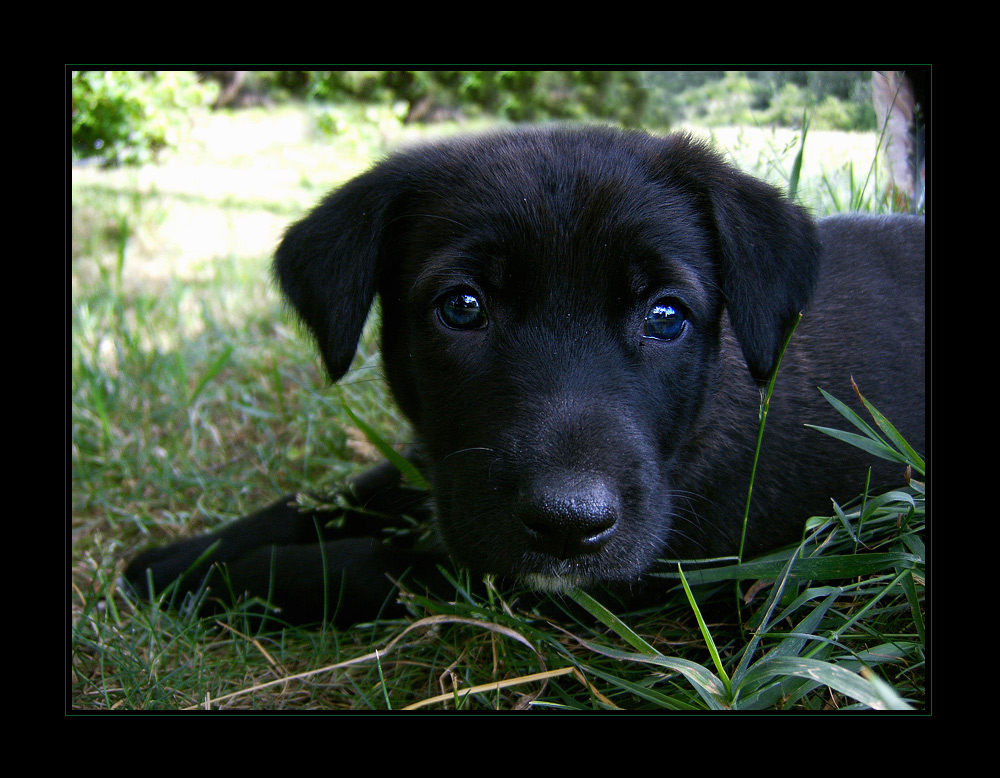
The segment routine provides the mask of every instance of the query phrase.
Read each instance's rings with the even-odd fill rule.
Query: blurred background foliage
[[[799,126],[806,111],[813,129],[870,130],[876,128],[871,98],[871,71],[630,71],[608,70],[569,71],[503,70],[473,71],[442,70],[326,71],[82,71],[71,72],[73,158],[89,158],[106,165],[143,164],[173,143],[189,109],[196,104],[231,109],[254,105],[271,106],[293,101],[327,104],[391,105],[401,124],[428,123],[489,117],[504,121],[591,120],[662,131],[679,124]],[[339,130],[333,119],[320,128],[332,134]]]

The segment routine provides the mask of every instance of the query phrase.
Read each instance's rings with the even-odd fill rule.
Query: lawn
[[[338,631],[324,629],[255,634],[239,610],[214,620],[129,600],[116,587],[123,561],[139,549],[211,529],[293,490],[330,489],[377,458],[373,445],[352,420],[345,404],[393,446],[405,444],[408,430],[381,381],[373,323],[366,330],[354,367],[336,391],[324,376],[315,348],[280,300],[269,274],[270,255],[285,228],[328,191],[392,149],[427,136],[479,128],[444,124],[428,130],[401,126],[389,109],[338,108],[322,114],[333,133],[318,132],[319,109],[287,108],[232,113],[193,112],[186,140],[154,165],[114,170],[82,165],[72,170],[71,441],[72,490],[69,700],[74,711],[210,709],[304,710],[465,709],[702,710],[720,708],[827,710],[858,707],[925,708],[923,497],[919,469],[912,486],[812,523],[795,565],[792,552],[741,569],[693,578],[690,593],[681,581],[662,610],[594,621],[552,620],[522,609],[517,593],[490,590],[486,600],[470,595],[455,604],[413,599],[411,619]],[[871,172],[878,139],[871,133],[814,132],[806,137],[799,196],[815,213],[879,208]],[[716,129],[716,140],[742,167],[786,187],[802,138],[792,130]],[[735,578],[742,579],[738,609]]]

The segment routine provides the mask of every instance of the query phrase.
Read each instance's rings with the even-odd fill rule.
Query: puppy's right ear
[[[288,229],[276,253],[274,271],[286,296],[315,337],[328,372],[333,380],[339,379],[348,370],[380,280],[382,247],[389,218],[387,214],[392,197],[375,172],[370,172],[353,180],[329,195],[307,216]]]

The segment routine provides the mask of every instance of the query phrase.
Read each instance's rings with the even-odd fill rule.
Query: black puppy
[[[754,487],[748,534],[748,554],[799,538],[804,520],[861,491],[870,465],[876,484],[898,484],[903,472],[803,425],[839,426],[839,419],[816,387],[850,400],[851,377],[916,447],[924,443],[924,227],[923,218],[839,216],[816,222],[771,187],[725,164],[716,153],[685,136],[656,137],[607,129],[516,131],[450,142],[393,156],[334,193],[286,233],[274,265],[283,290],[314,334],[334,380],[346,373],[375,294],[381,298],[383,360],[393,395],[413,424],[443,546],[462,565],[542,588],[639,583],[658,557],[713,557],[737,551],[756,440],[761,394],[790,328],[804,310],[778,376]],[[376,540],[378,522],[347,511],[333,528],[329,513],[301,512],[287,499],[218,533],[155,550],[135,559],[126,576],[143,590],[148,579],[157,591],[188,570],[182,588],[195,590],[211,571],[214,595],[258,595],[280,608],[280,618],[302,622],[335,615],[339,624],[375,617],[405,570],[433,579],[436,556]],[[420,509],[420,497],[398,486],[398,472],[384,465],[353,484],[352,503],[389,515]],[[216,541],[201,565],[187,570]]]

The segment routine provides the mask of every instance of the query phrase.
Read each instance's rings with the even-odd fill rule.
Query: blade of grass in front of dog
[[[388,710],[393,710],[392,705],[388,695],[388,689],[382,666],[381,657],[377,648],[375,651],[375,657],[379,680],[380,687],[383,695],[383,700],[385,703]]]
[[[897,709],[908,710],[913,709],[893,692],[888,698],[883,687],[878,687],[870,681],[850,670],[824,661],[803,657],[779,657],[750,670],[747,675],[747,683],[759,682],[766,679],[758,676],[791,676],[809,679],[820,683],[873,709]]]
[[[855,434],[832,428],[807,424],[805,426],[856,447],[881,459],[907,464],[908,462],[905,456],[886,444],[862,435]]]
[[[641,684],[610,673],[597,667],[587,665],[586,670],[587,675],[600,679],[634,695],[638,698],[646,700],[660,707],[668,710],[689,711],[701,710],[700,707],[676,695],[669,695],[655,689],[651,689]],[[709,704],[713,707],[719,707],[713,699]],[[599,650],[594,653],[601,653]]]
[[[925,471],[923,458],[912,448],[891,422],[874,407],[860,392],[852,378],[852,383],[859,398],[871,415],[879,428],[889,440],[888,442],[853,410],[821,388],[819,390],[824,397],[842,416],[863,433],[862,436],[831,428],[807,424],[806,426],[846,442],[883,459],[910,464],[922,477]]]
[[[796,561],[791,577],[806,580],[832,580],[877,574],[898,565],[912,566],[921,560],[916,555],[899,552],[849,554],[827,557],[802,558]],[[767,559],[720,568],[703,570],[689,570],[686,575],[690,577],[692,585],[702,585],[731,580],[772,580],[780,574],[788,561],[780,559]],[[675,574],[660,574],[664,578],[675,578]]]
[[[727,703],[729,697],[724,683],[706,668],[696,662],[678,657],[669,657],[658,654],[640,653],[636,654],[587,641],[580,641],[585,647],[598,654],[623,662],[637,662],[651,665],[678,673],[690,683],[710,708],[720,710],[729,707]]]
[[[890,584],[882,587],[879,592],[860,607],[853,611],[840,627],[831,634],[832,639],[838,639],[843,634],[849,631],[856,623],[864,623],[866,613],[874,609],[884,599],[890,596],[897,586],[903,587],[901,583],[911,572],[907,569],[900,569]]]
[[[919,596],[917,592],[912,570],[910,570],[900,579],[900,585],[903,590],[911,611],[911,615],[916,633],[921,644],[925,644],[925,633],[924,620],[920,608],[920,603]]]
[[[886,508],[900,514],[908,516],[913,514],[917,509],[917,502],[912,495],[904,491],[893,491],[868,499],[861,514],[861,522],[866,521],[874,515],[876,511],[882,508]]]
[[[893,448],[866,422],[851,408],[819,387],[820,392],[839,414],[864,434],[860,435],[832,428],[808,424],[806,426],[843,441],[862,449],[880,458],[895,461],[906,462],[903,454]]]
[[[719,676],[725,687],[727,699],[732,699],[732,683],[725,669],[711,633],[703,617],[684,574],[682,567],[678,564],[678,570],[682,585],[712,658]]]
[[[733,676],[735,687],[745,690],[751,686],[747,679],[750,672],[764,666],[778,657],[797,657],[806,649],[809,642],[817,639],[816,634],[824,619],[845,591],[842,587],[824,587],[810,587],[778,612],[782,591],[776,586],[765,608],[765,613]],[[820,600],[793,627],[781,640],[754,664],[750,664],[757,647],[763,638],[768,635],[773,625],[792,620],[798,612],[816,600]],[[743,700],[748,707],[753,705],[753,694]],[[820,650],[826,651],[828,641]]]
[[[750,483],[748,487],[738,553],[738,559],[742,563],[753,488],[769,406],[775,384],[782,360],[792,337],[802,318],[802,313],[800,312],[795,322],[786,336],[770,378],[766,394],[762,401],[759,414],[759,422],[757,440],[751,472]]]
[[[574,589],[569,592],[570,598],[606,626],[617,634],[630,645],[643,653],[651,655],[659,655],[659,652],[644,640],[608,609],[583,590]]]
[[[923,475],[924,471],[924,460],[909,444],[890,421],[871,403],[863,396],[859,388],[852,378],[852,385],[858,397],[873,418],[876,424],[894,446],[906,457],[908,462]]]
[[[800,557],[802,547],[801,543],[786,561],[780,574],[775,577],[775,585],[772,586],[763,609],[758,628],[754,630],[751,639],[747,645],[733,675],[737,688],[742,686],[741,678],[747,671],[765,633],[775,611],[782,600],[792,571]],[[687,592],[688,586],[682,575],[682,582]]]
[[[378,451],[398,469],[409,483],[420,489],[430,489],[429,485],[417,468],[407,459],[392,448],[377,432],[374,428],[358,416],[350,407],[341,390],[337,387],[342,406],[350,418],[362,432],[370,443],[376,447]]]
[[[156,592],[152,576],[152,570],[147,567],[146,574],[147,595],[151,602],[157,600],[168,603],[168,607],[173,608],[177,606],[177,598],[181,595],[183,582],[189,575],[212,556],[221,544],[221,539],[212,543],[176,578],[172,581],[160,592]],[[200,594],[204,594],[206,589],[202,588]]]
[[[844,403],[833,396],[820,387],[818,389],[823,396],[834,408],[838,413],[864,434],[868,438],[873,441],[885,444],[885,440],[879,435],[877,431],[866,422],[852,409]]]
[[[871,707],[879,707],[878,699],[856,693],[858,688],[866,688],[856,676],[857,662],[848,661],[835,663],[826,661],[839,638],[856,620],[851,620],[839,629],[825,636],[819,632],[826,616],[834,612],[839,598],[850,593],[843,587],[820,587],[807,590],[776,615],[767,617],[771,624],[788,622],[796,612],[816,599],[821,599],[786,635],[780,642],[751,667],[747,667],[746,655],[734,675],[734,684],[744,693],[739,696],[741,708],[752,709],[771,708],[781,698],[790,701],[809,690],[807,686],[789,681],[793,678],[800,678],[812,684],[818,683],[848,695]],[[861,660],[867,662],[891,661],[887,656],[873,655]],[[766,634],[771,627],[762,623],[756,635]],[[880,693],[875,697],[885,699],[885,695]],[[869,603],[865,609],[870,609],[874,603]],[[893,588],[891,583],[883,592]],[[895,707],[887,702],[886,707]]]

